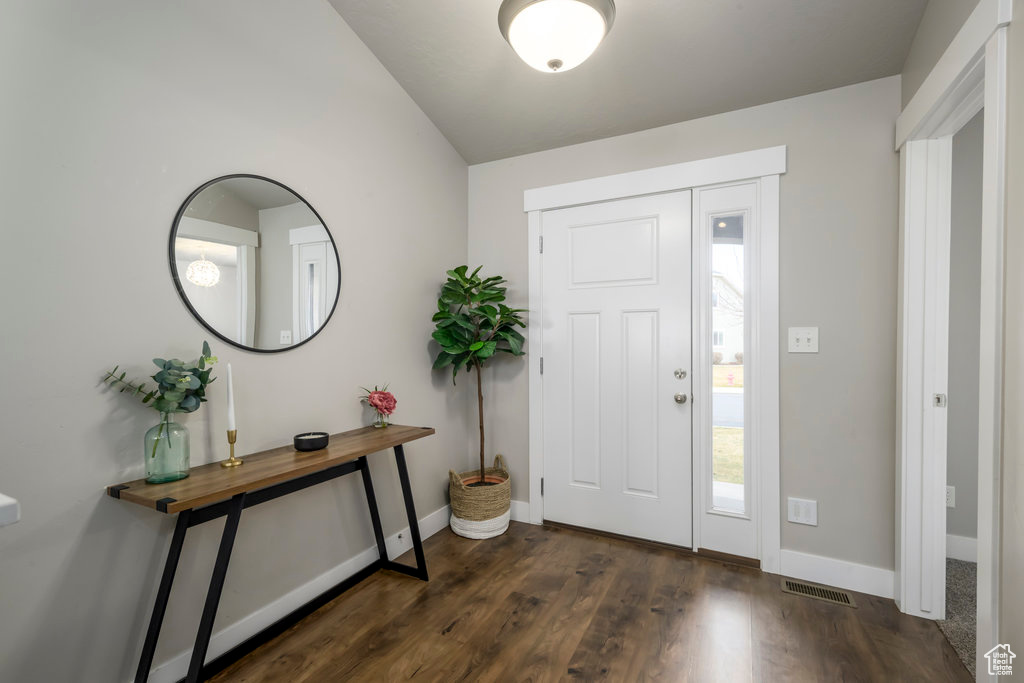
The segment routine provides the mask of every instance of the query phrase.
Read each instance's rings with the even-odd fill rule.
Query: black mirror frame
[[[168,248],[168,260],[171,277],[178,295],[194,319],[219,339],[237,348],[254,353],[278,353],[294,350],[312,340],[325,328],[332,318],[339,302],[342,276],[339,251],[330,229],[316,210],[305,198],[291,188],[278,181],[263,176],[252,174],[229,174],[208,181],[190,193],[177,212],[172,223]],[[262,349],[246,346],[228,338],[209,324],[194,308],[183,289],[176,267],[175,245],[179,223],[192,201],[203,191],[218,182],[237,178],[245,178],[266,181],[290,192],[307,206],[327,232],[333,248],[338,270],[338,280],[334,302],[322,325],[312,334],[300,342],[278,349]]]

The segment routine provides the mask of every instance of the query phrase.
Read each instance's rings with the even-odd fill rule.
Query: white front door
[[[543,257],[543,382],[544,519],[687,547],[692,542],[691,431],[691,191],[681,191],[544,212],[542,219]]]

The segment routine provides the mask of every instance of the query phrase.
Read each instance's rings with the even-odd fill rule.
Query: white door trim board
[[[897,119],[894,149],[898,149],[909,140],[950,135],[971,118],[973,114],[967,116],[964,107],[969,108],[973,99],[979,105],[974,114],[981,108],[977,93],[972,97],[969,93],[976,90],[977,83],[984,77],[986,45],[998,29],[1009,24],[1012,17],[1012,0],[981,0],[908,104]],[[953,130],[941,130],[955,122],[959,118],[963,118]],[[954,115],[959,107],[959,116]]]
[[[892,570],[784,549],[781,553],[781,575],[788,577],[859,592],[889,599],[893,598],[894,574]]]
[[[779,434],[779,294],[778,281],[779,175],[786,171],[786,146],[781,146],[709,159],[529,190],[524,193],[524,206],[528,216],[529,262],[529,307],[532,323],[527,330],[530,350],[543,348],[543,295],[541,241],[541,210],[661,192],[755,179],[760,183],[762,227],[764,234],[758,259],[761,269],[760,329],[753,335],[754,343],[760,345],[759,356],[765,359],[763,384],[757,396],[766,406],[759,418],[762,472],[758,482],[761,525],[759,542],[761,566],[764,571],[777,573],[780,567],[781,525]],[[530,522],[540,524],[544,519],[541,477],[543,472],[543,415],[541,362],[540,353],[529,353],[529,406]]]
[[[946,539],[946,557],[953,559],[971,562],[977,562],[978,554],[978,544],[976,538],[947,534]]]
[[[376,546],[364,550],[344,562],[234,623],[213,634],[209,645],[208,661],[218,657],[342,581],[379,559]],[[149,676],[150,683],[174,683],[184,678],[188,671],[191,654],[190,648],[154,667]],[[445,506],[419,519],[421,535],[424,540],[447,527],[449,523],[450,508]],[[389,557],[394,558],[413,548],[408,527],[406,527],[385,539]]]
[[[983,92],[984,126],[979,382],[978,585],[978,672],[987,671],[982,653],[999,641],[1000,489],[1002,366],[1005,213],[1007,28],[1010,17],[1010,0],[983,0],[902,115],[897,140],[901,145],[900,290],[899,324],[897,537],[895,598],[903,612],[934,619],[943,618],[946,537],[944,494],[946,471],[945,450],[936,433],[943,418],[936,419],[931,393],[944,393],[947,350],[928,341],[930,337],[946,337],[948,289],[942,278],[948,271],[949,153],[952,135],[978,107],[978,87]]]
[[[528,213],[643,195],[752,179],[786,173],[786,145],[728,155],[578,181],[524,191],[524,211]]]
[[[981,287],[980,296],[979,445],[977,629],[977,671],[986,671],[984,656],[986,649],[999,642],[999,612],[1001,549],[1001,432],[1003,416],[1003,319],[1007,106],[1007,28],[1000,28],[986,45],[986,60],[982,209]]]

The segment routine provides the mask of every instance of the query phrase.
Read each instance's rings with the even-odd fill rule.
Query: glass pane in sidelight
[[[744,427],[744,342],[745,338],[744,285],[745,262],[744,253],[744,214],[713,217],[712,222],[712,283],[711,292],[712,314],[712,496],[714,509],[746,514]]]

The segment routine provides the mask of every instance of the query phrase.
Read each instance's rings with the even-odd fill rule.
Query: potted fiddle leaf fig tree
[[[468,274],[468,266],[463,265],[448,271],[438,302],[438,309],[433,318],[436,328],[432,335],[441,348],[434,363],[435,370],[451,366],[453,385],[459,370],[473,371],[476,377],[479,430],[479,468],[460,474],[450,470],[451,528],[456,534],[470,538],[489,538],[504,533],[509,524],[511,495],[510,476],[504,458],[498,454],[492,467],[486,467],[482,368],[499,354],[523,356],[524,337],[516,328],[526,328],[522,315],[527,309],[514,309],[505,305],[506,294],[505,279],[500,276],[483,277],[479,274],[482,266]]]

